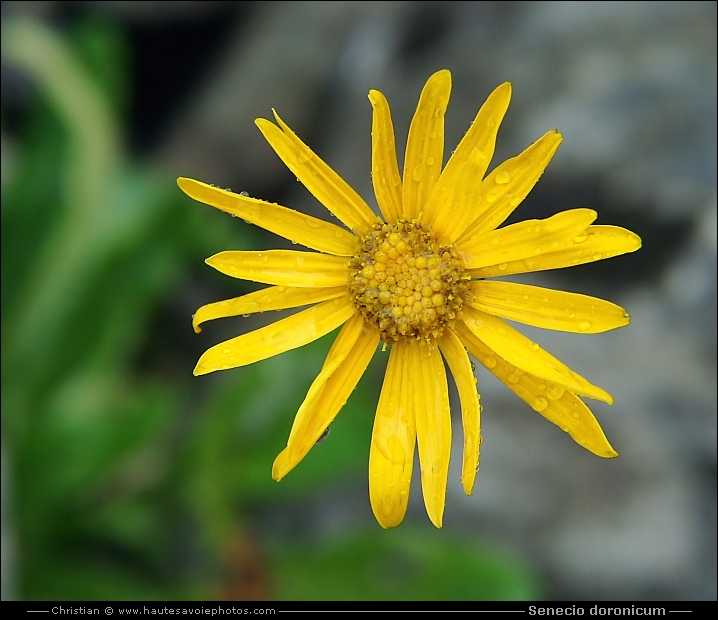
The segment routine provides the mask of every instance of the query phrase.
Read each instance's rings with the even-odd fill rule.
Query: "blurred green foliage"
[[[263,575],[254,589],[232,582],[248,572],[234,552],[251,529],[251,507],[261,505],[281,512],[287,501],[312,494],[330,481],[364,477],[376,394],[360,385],[333,427],[331,440],[314,450],[280,487],[270,480],[271,462],[285,443],[293,415],[329,347],[326,340],[224,376],[195,379],[184,359],[169,364],[169,372],[143,366],[141,358],[153,342],[151,330],[161,307],[168,303],[191,267],[222,247],[248,247],[248,228],[188,201],[169,178],[149,162],[133,160],[123,145],[123,118],[129,98],[128,49],[122,32],[110,23],[84,18],[62,36],[33,21],[8,21],[2,25],[3,60],[28,76],[36,88],[2,186],[2,386],[3,526],[14,551],[2,573],[12,589],[4,595],[24,599],[175,599],[246,596],[304,599],[467,599],[532,598],[537,591],[523,564],[434,530],[405,527],[392,531],[345,532],[315,547],[300,539],[278,543],[249,541],[261,558],[249,559]],[[384,360],[376,358],[368,375],[377,375]]]

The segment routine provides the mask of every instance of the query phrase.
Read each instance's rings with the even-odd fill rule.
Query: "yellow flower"
[[[399,174],[390,109],[382,93],[372,90],[372,180],[382,219],[274,113],[276,124],[261,118],[255,122],[276,153],[303,184],[346,228],[276,205],[182,177],[177,183],[188,196],[237,216],[318,252],[286,250],[221,252],[205,262],[228,276],[274,285],[241,297],[200,307],[193,320],[195,332],[205,320],[315,304],[267,326],[212,347],[201,356],[194,375],[246,365],[306,344],[343,325],[297,414],[286,447],[274,462],[272,476],[279,481],[303,459],[341,409],[365,370],[380,341],[390,348],[388,365],[376,412],[369,457],[369,491],[372,510],[384,528],[399,525],[407,509],[415,447],[418,443],[423,498],[430,520],[441,528],[450,458],[451,428],[445,361],[452,374],[460,397],[463,425],[462,483],[466,494],[471,494],[479,462],[481,406],[468,350],[480,363],[533,408],[594,454],[607,458],[617,456],[581,396],[613,403],[609,394],[577,374],[505,322],[503,318],[543,328],[589,334],[628,325],[628,314],[610,301],[489,278],[571,266],[636,251],[642,242],[633,232],[613,226],[591,225],[598,215],[590,209],[572,209],[542,220],[530,220],[498,228],[532,189],[562,141],[561,134],[552,129],[523,152],[484,176],[492,157],[498,129],[509,104],[512,87],[506,82],[493,91],[442,171],[445,114],[451,87],[451,74],[445,69],[431,76],[424,87],[408,135],[403,173]]]

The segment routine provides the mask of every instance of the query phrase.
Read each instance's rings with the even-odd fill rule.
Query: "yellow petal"
[[[416,379],[410,375],[409,349],[405,341],[392,346],[374,422],[369,459],[369,490],[371,506],[377,520],[383,528],[399,526],[404,517],[408,503],[416,439],[416,426],[413,389]]]
[[[462,409],[462,418],[464,438],[462,472],[462,484],[466,494],[471,495],[479,465],[480,446],[481,442],[480,425],[480,413],[479,396],[470,360],[458,336],[451,329],[446,329],[442,337],[438,342],[442,353],[447,362],[457,387]]]
[[[335,225],[276,204],[240,195],[189,178],[179,178],[177,182],[180,188],[191,198],[224,211],[281,236],[291,241],[319,251],[342,256],[352,256],[357,250],[357,239],[352,233]]]
[[[273,310],[279,310],[312,304],[341,296],[347,292],[347,286],[342,286],[327,288],[300,288],[277,286],[279,287],[270,287],[239,297],[208,304],[200,307],[192,318],[194,331],[200,334],[202,323],[215,319],[249,314]]]
[[[451,76],[449,70],[441,70],[430,77],[423,88],[417,108],[411,123],[408,136],[404,163],[402,200],[404,217],[409,220],[414,219],[426,208],[426,204],[440,174],[443,161],[444,135],[444,115],[448,104],[451,88]]]
[[[468,329],[497,355],[506,360],[521,371],[542,379],[556,383],[573,392],[612,404],[613,400],[609,394],[602,389],[590,383],[540,347],[537,343],[533,342],[499,318],[470,307],[463,307],[461,318]]]
[[[449,407],[448,388],[444,366],[439,349],[435,344],[422,341],[410,340],[407,348],[409,353],[408,364],[410,369],[411,383],[409,388],[414,393],[415,401],[416,429],[424,501],[429,518],[437,528],[442,527],[451,448],[451,419]]]
[[[207,350],[200,358],[194,370],[194,375],[202,375],[218,370],[222,370],[247,365],[302,346],[317,339],[338,327],[351,317],[355,310],[347,296],[323,302],[267,326],[221,343]]]
[[[373,108],[372,133],[372,181],[377,202],[385,220],[391,223],[396,221],[402,214],[402,184],[397,161],[395,135],[389,105],[384,95],[379,91],[371,90],[368,95]]]
[[[634,232],[615,226],[596,225],[590,226],[575,236],[568,237],[554,249],[533,257],[521,258],[471,270],[470,275],[475,278],[482,278],[524,273],[568,267],[609,258],[638,250],[641,246],[641,240]]]
[[[497,266],[500,272],[504,270],[500,267],[508,262],[529,259],[533,260],[542,255],[568,243],[583,232],[597,218],[597,213],[589,209],[574,209],[562,212],[543,220],[527,220],[493,231],[476,235],[456,245],[458,255],[467,269],[476,270],[481,268]]]
[[[264,283],[297,287],[331,287],[348,285],[349,271],[347,258],[322,254],[289,250],[271,250],[267,251],[223,251],[205,260],[206,263],[221,272],[232,277]]]
[[[256,124],[266,139],[285,164],[315,197],[321,203],[342,222],[353,231],[363,234],[369,231],[376,220],[376,216],[364,201],[346,182],[293,133],[273,110],[277,122],[281,129],[266,119],[256,119]]]
[[[321,371],[313,383],[295,418],[286,448],[282,451],[274,462],[272,475],[275,480],[279,481],[300,462],[314,445],[344,405],[364,372],[379,342],[379,334],[377,330],[367,325],[361,314],[357,313],[347,321],[334,342]]]
[[[471,298],[470,305],[475,308],[503,318],[542,328],[579,333],[599,333],[627,325],[631,319],[623,308],[604,300],[584,295],[509,282],[489,281],[476,281],[470,283]]]
[[[505,83],[495,89],[481,108],[470,128],[461,141],[449,160],[438,181],[430,197],[422,219],[427,224],[433,224],[433,231],[445,245],[450,245],[476,216],[475,212],[481,198],[483,179],[494,152],[497,133],[509,104],[511,96],[511,84]]]
[[[599,424],[590,410],[576,395],[567,390],[561,385],[546,381],[521,371],[511,364],[497,356],[494,352],[477,338],[464,326],[457,324],[457,330],[463,343],[474,357],[493,374],[533,408],[570,435],[577,443],[598,456],[609,459],[618,455],[606,438]]]
[[[476,235],[493,230],[503,223],[506,219],[525,198],[537,182],[557,150],[562,140],[561,133],[552,129],[519,155],[502,163],[483,181],[477,198],[473,221],[466,222],[467,227],[458,239],[459,243]]]

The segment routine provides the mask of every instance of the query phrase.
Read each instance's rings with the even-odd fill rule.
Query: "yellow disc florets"
[[[421,339],[440,336],[446,326],[454,320],[468,291],[469,277],[450,248],[443,246],[416,220],[410,222],[401,219],[392,224],[379,223],[364,237],[360,251],[353,257],[350,266],[351,271],[350,292],[354,304],[367,320],[377,326],[383,341],[396,344],[402,337]]]

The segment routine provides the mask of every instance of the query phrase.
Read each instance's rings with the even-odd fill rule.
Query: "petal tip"
[[[287,447],[277,455],[272,466],[272,477],[276,482],[280,482],[293,468],[296,463],[292,463],[289,456]]]
[[[200,376],[206,374],[208,374],[210,371],[206,369],[206,365],[202,364],[202,360],[200,357],[200,359],[195,367],[193,371],[193,375],[196,376]]]
[[[368,98],[372,104],[373,105],[374,105],[383,98],[383,94],[379,91],[374,89],[370,89],[368,93]]]
[[[199,182],[193,179],[185,177],[178,177],[176,182],[178,186],[184,193],[190,197],[192,197],[192,190]]]

